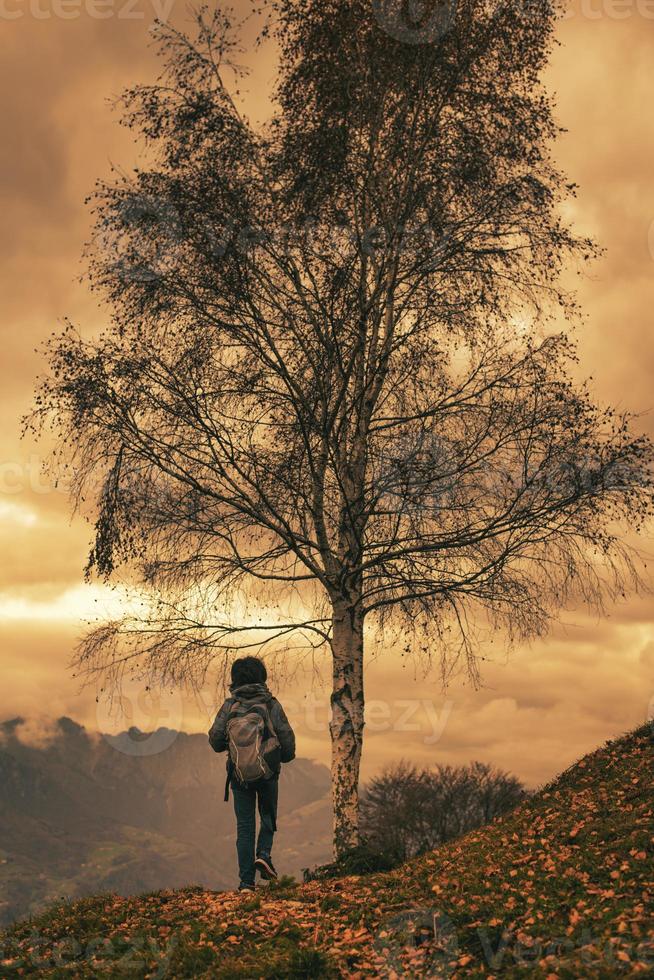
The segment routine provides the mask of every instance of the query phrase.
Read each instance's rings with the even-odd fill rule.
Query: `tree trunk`
[[[359,843],[359,809],[358,786],[364,722],[363,663],[363,619],[358,608],[338,604],[334,606],[332,629],[333,683],[330,730],[332,745],[332,789],[334,832],[334,856],[336,860]]]

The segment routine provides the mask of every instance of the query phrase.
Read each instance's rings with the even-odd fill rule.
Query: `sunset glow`
[[[151,78],[156,67],[146,41],[155,6],[142,0],[129,18],[116,4],[102,20],[81,4],[74,18],[38,15],[32,5],[14,3],[11,16],[0,12],[3,47],[1,102],[5,137],[0,151],[3,173],[2,285],[1,302],[3,388],[0,421],[0,541],[4,557],[0,571],[0,630],[4,679],[0,691],[0,717],[7,718],[43,705],[97,728],[95,691],[80,691],[66,670],[75,644],[90,619],[118,617],[129,608],[129,593],[82,580],[93,528],[71,510],[66,495],[36,475],[35,462],[47,455],[48,445],[20,435],[19,417],[30,410],[35,378],[45,367],[35,348],[69,316],[86,336],[101,330],[109,315],[78,279],[91,219],[82,202],[98,176],[109,174],[110,162],[128,168],[139,159],[126,130],[119,127],[107,101],[124,87]],[[580,189],[570,211],[579,232],[594,236],[607,252],[583,278],[571,275],[588,319],[578,335],[582,359],[578,374],[590,377],[599,399],[639,413],[642,430],[654,434],[653,408],[654,344],[651,322],[654,308],[654,117],[650,110],[654,43],[651,14],[634,4],[619,17],[605,6],[582,4],[559,27],[560,42],[546,77],[558,100],[560,123],[567,129],[557,147],[560,164]],[[492,636],[479,692],[459,680],[442,693],[436,671],[426,677],[389,653],[374,660],[366,683],[369,702],[427,697],[440,707],[447,698],[453,703],[448,724],[436,745],[411,730],[389,739],[373,731],[364,752],[364,775],[415,750],[425,761],[464,762],[473,757],[504,766],[536,785],[596,744],[644,721],[652,710],[654,691],[654,600],[630,595],[600,620],[577,610],[566,610],[548,638],[507,655],[504,637]],[[244,105],[253,118],[265,113],[273,66],[270,50],[263,55],[247,55],[254,73],[245,84]],[[330,738],[299,723],[299,754],[327,761]],[[205,714],[189,699],[182,722],[188,730],[203,730]],[[317,655],[306,676],[316,678],[318,694],[329,672],[327,658]],[[183,5],[169,3],[171,20],[184,22]],[[304,697],[294,681],[287,701]],[[651,553],[652,541],[644,538],[641,550]]]

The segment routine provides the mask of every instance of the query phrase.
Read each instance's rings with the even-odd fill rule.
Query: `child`
[[[276,823],[279,775],[281,764],[291,762],[295,756],[295,736],[281,705],[273,696],[266,685],[267,673],[265,665],[259,658],[249,656],[233,662],[231,673],[230,697],[224,702],[209,732],[209,741],[215,752],[228,751],[227,766],[226,801],[231,784],[237,825],[237,850],[240,880],[239,891],[254,891],[256,869],[265,880],[278,878],[271,860],[271,852]],[[260,828],[255,850],[255,811],[258,805]]]

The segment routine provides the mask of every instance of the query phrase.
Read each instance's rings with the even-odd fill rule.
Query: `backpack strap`
[[[227,756],[227,773],[224,794],[224,802],[229,802],[229,790],[232,776],[231,763],[229,756],[229,750]],[[239,704],[238,700],[234,699],[230,707],[228,714],[227,720],[228,722],[235,706]]]

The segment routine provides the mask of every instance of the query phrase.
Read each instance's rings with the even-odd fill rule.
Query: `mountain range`
[[[0,723],[0,927],[35,911],[53,900],[82,897],[100,892],[114,892],[125,896],[148,890],[198,885],[217,890],[233,888],[236,883],[233,805],[224,803],[225,757],[212,753],[205,734],[190,734],[163,729],[145,734],[134,728],[115,737],[91,732],[65,716],[55,723],[53,736],[41,743],[30,744],[20,738],[25,719],[17,718]],[[296,759],[282,770],[278,824],[274,855],[279,871],[300,878],[303,868],[329,861],[331,846],[330,776],[327,767],[305,759]]]

